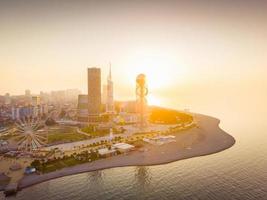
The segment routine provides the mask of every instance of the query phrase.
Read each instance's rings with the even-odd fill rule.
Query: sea
[[[233,136],[236,140],[235,145],[227,150],[214,154],[201,157],[197,157],[162,165],[138,167],[135,166],[109,169],[69,176],[48,181],[19,191],[16,196],[8,197],[11,200],[81,200],[85,199],[96,200],[233,200],[249,200],[247,199],[263,200],[267,200],[267,124],[265,100],[260,99],[259,102],[251,100],[256,97],[245,98],[241,100],[232,101],[230,96],[227,100],[217,102],[201,107],[200,112],[219,118],[221,120],[220,127]],[[3,193],[0,193],[0,199],[5,199]]]

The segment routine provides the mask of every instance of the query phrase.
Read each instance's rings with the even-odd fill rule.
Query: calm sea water
[[[50,200],[55,199],[69,200],[82,199],[98,199],[102,200],[115,199],[136,199],[140,200],[144,199],[153,200],[158,199],[162,200],[167,199],[194,199],[199,200],[216,199],[220,200],[227,199],[267,199],[267,144],[266,146],[267,123],[264,117],[266,112],[262,108],[257,111],[252,106],[249,110],[245,107],[241,107],[237,109],[222,109],[213,115],[221,119],[221,127],[235,137],[237,142],[233,147],[220,153],[202,157],[179,161],[164,165],[143,167],[132,167],[116,168],[70,176],[57,179],[42,183],[26,189],[18,193],[16,197],[10,197],[9,199],[29,200],[30,199]],[[4,198],[1,193],[0,198]]]

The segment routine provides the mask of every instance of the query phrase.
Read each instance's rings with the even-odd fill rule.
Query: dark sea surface
[[[257,105],[248,107],[240,106],[233,107],[233,104],[231,108],[218,110],[214,114],[208,113],[221,119],[221,128],[236,138],[236,144],[231,148],[219,153],[202,157],[193,158],[162,165],[142,167],[130,167],[116,168],[74,175],[53,180],[36,185],[25,189],[21,191],[15,196],[7,199],[30,200],[46,200],[59,199],[63,200],[90,199],[109,200],[114,199],[118,200],[123,199],[153,200],[186,199],[201,200],[216,199],[221,200],[238,199],[242,200],[251,199],[267,199],[267,143],[266,139],[267,129],[266,108],[259,109]],[[1,192],[0,199],[5,197]]]

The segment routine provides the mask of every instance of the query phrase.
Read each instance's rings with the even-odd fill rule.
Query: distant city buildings
[[[24,94],[25,101],[27,104],[31,104],[32,98],[31,92],[28,88],[26,91],[25,89],[25,96]]]
[[[41,103],[40,96],[36,95],[38,96],[32,96],[32,105],[35,106],[39,106]]]
[[[53,116],[58,114],[63,109],[67,110],[67,112],[73,116],[73,112],[76,116],[77,102],[78,96],[80,93],[80,91],[76,89],[67,89],[69,90],[53,91],[49,93],[41,92],[40,91],[40,95],[31,94],[30,90],[25,90],[25,93],[22,95],[16,95],[12,96],[8,93],[3,96],[0,96],[0,127],[14,122],[14,121],[23,120],[23,118],[31,117],[38,118],[47,117],[50,111],[54,113]]]
[[[6,93],[5,96],[4,101],[6,105],[11,104],[11,98],[9,93]]]
[[[81,94],[81,91],[77,89],[68,89],[66,90],[53,91],[52,90],[51,95],[49,99],[49,102],[60,103],[64,102],[64,103],[77,101],[78,99],[78,95]]]
[[[99,121],[100,114],[101,108],[101,69],[99,68],[88,68],[88,122],[90,123],[94,123]]]
[[[77,115],[77,120],[80,122],[88,122],[88,95],[79,95],[78,98]]]
[[[62,90],[52,91],[49,93],[41,91],[40,94],[40,96],[42,103],[49,103],[58,104],[67,103],[76,102],[77,104],[78,96],[80,93],[81,95],[81,91],[77,89],[69,89],[65,90]]]
[[[40,96],[36,95],[31,97],[30,104],[28,101],[29,96],[24,95],[26,96],[25,103],[23,104],[18,104],[12,105],[11,112],[12,121],[13,120],[19,120],[26,117],[40,117],[44,115],[44,114],[48,114],[48,106],[47,104],[43,104],[42,105]]]
[[[26,97],[30,97],[31,96],[31,92],[28,88],[26,91],[25,89],[25,95]]]
[[[41,105],[35,106],[30,105],[26,106],[13,106],[11,109],[11,116],[12,120],[19,120],[23,119],[27,117],[42,117],[42,115],[47,114],[48,114],[48,106],[46,105]]]

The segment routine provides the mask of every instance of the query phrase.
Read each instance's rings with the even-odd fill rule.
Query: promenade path
[[[76,149],[77,148],[90,145],[91,144],[111,139],[109,135],[104,136],[86,140],[68,143],[61,144],[45,147],[42,149],[49,151],[56,148],[61,150],[64,151],[71,151]],[[130,125],[128,126],[122,126],[125,128],[125,132],[121,134],[116,134],[112,136],[115,137],[120,137],[125,138],[129,137],[135,133],[136,133],[141,130],[138,129],[140,128]],[[152,125],[148,127],[146,131],[163,131],[169,129],[170,125]]]

